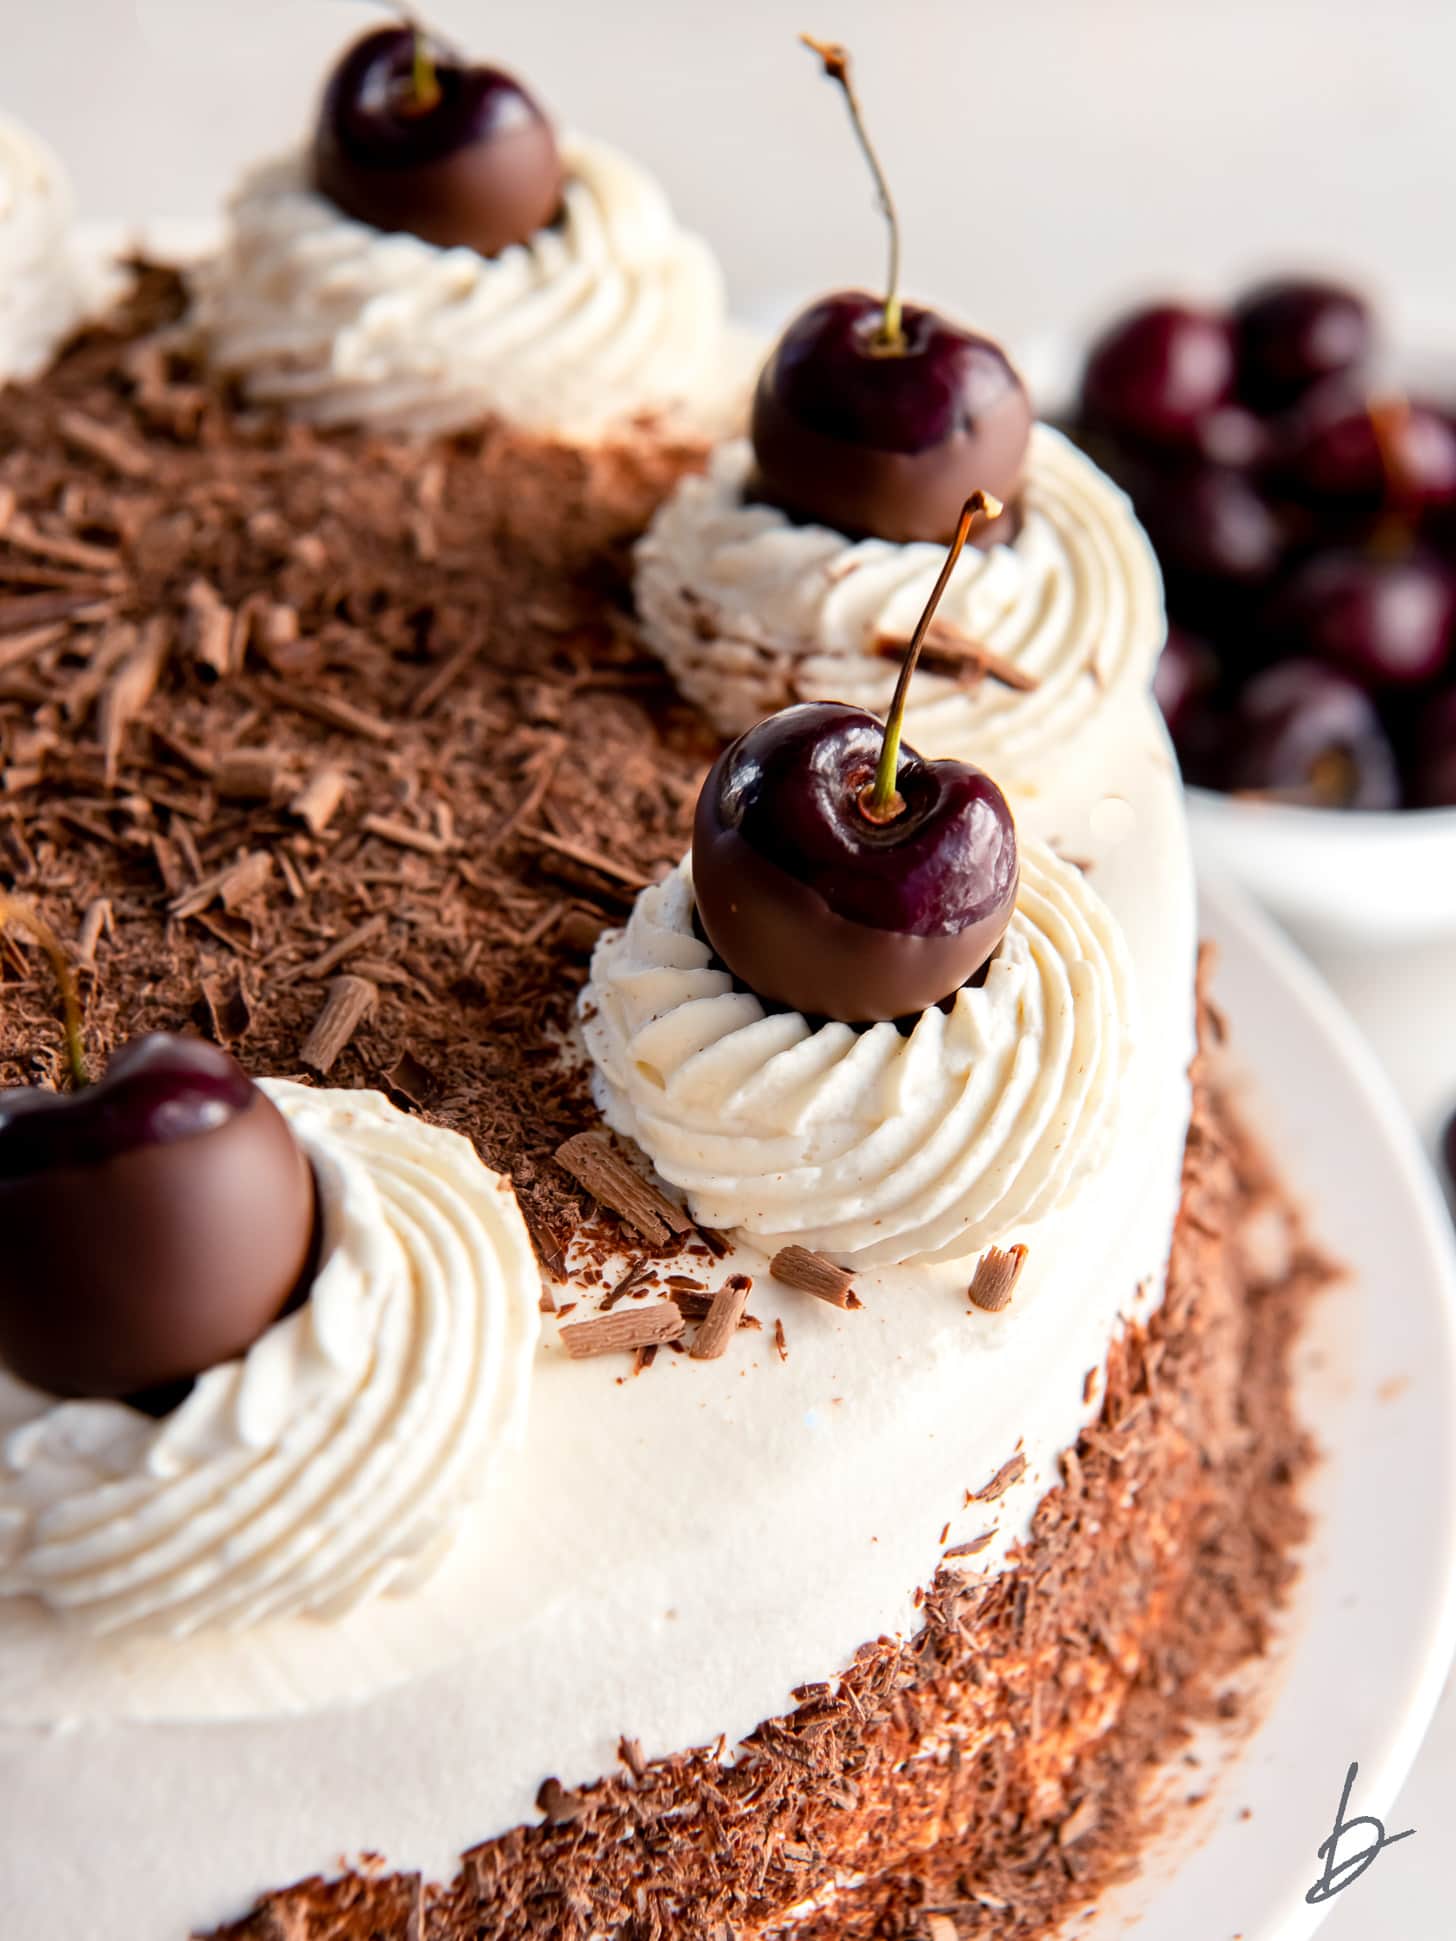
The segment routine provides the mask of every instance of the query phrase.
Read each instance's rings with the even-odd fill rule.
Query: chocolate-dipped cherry
[[[907,691],[925,633],[975,518],[1001,511],[996,502],[976,493],[965,507],[943,569],[908,648],[886,725],[863,709],[832,703],[788,707],[749,730],[720,755],[699,796],[692,843],[698,919],[708,941],[730,970],[762,999],[851,1024],[900,1019],[951,996],[988,962],[1010,921],[1020,877],[1012,814],[994,781],[964,761],[926,761],[900,743]]]
[[[496,68],[465,65],[416,23],[371,31],[348,50],[327,82],[311,152],[313,185],[347,214],[384,231],[406,231],[440,247],[467,246],[488,257],[527,240],[558,215],[564,173],[553,129],[536,102],[512,77]]]
[[[0,1362],[22,1380],[61,1396],[129,1397],[183,1380],[246,1350],[302,1287],[314,1244],[315,1200],[312,1172],[281,1113],[226,1053],[206,1042],[155,1033],[117,1051],[101,1081],[64,1094],[33,1088],[0,1091]],[[73,987],[55,938],[22,906],[0,896],[0,916],[18,920],[43,940],[63,982],[73,1074],[85,1077]]]
[[[891,237],[886,296],[880,299],[860,291],[841,291],[813,303],[794,319],[772,351],[758,379],[750,421],[756,468],[749,493],[798,519],[826,525],[853,537],[871,536],[894,542],[948,542],[965,499],[976,489],[1009,504],[1019,490],[1033,415],[1024,385],[999,346],[922,307],[903,303],[899,294],[899,229],[888,186],[864,127],[844,48],[804,38],[846,95],[855,132],[871,169]],[[1001,536],[994,525],[977,536],[980,544]]]

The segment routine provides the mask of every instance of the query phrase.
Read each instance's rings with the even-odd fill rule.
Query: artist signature
[[[1304,1896],[1308,1904],[1321,1904],[1349,1886],[1363,1874],[1385,1848],[1411,1836],[1415,1829],[1387,1835],[1383,1821],[1365,1814],[1347,1820],[1346,1815],[1353,1787],[1359,1768],[1353,1761],[1348,1768],[1333,1832],[1316,1850],[1324,1871]],[[1339,1859],[1341,1841],[1360,1830],[1368,1830],[1367,1844]]]

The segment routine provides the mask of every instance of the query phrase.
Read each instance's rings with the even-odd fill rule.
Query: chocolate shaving
[[[229,866],[205,878],[173,902],[171,909],[174,916],[180,919],[195,917],[217,902],[231,914],[260,893],[273,873],[273,858],[268,851],[252,851]]]
[[[130,648],[101,698],[98,711],[100,738],[103,750],[106,786],[114,786],[120,761],[123,738],[128,724],[146,707],[155,690],[170,649],[171,637],[167,622],[157,617],[147,623],[135,645]]]
[[[556,1777],[549,1777],[541,1783],[537,1796],[536,1803],[547,1824],[555,1826],[571,1824],[581,1817],[585,1805],[578,1795],[568,1792]]]
[[[361,819],[360,828],[387,842],[429,856],[444,856],[455,846],[433,832],[419,830],[394,818],[370,812]]]
[[[280,988],[300,980],[316,980],[325,977],[384,933],[388,928],[387,918],[380,912],[346,934],[317,957],[279,976],[277,982]]]
[[[324,690],[291,685],[268,676],[256,675],[253,684],[260,695],[279,706],[292,709],[330,727],[379,743],[389,743],[394,737],[394,730],[390,724],[343,698]]]
[[[1040,685],[1039,678],[989,647],[944,622],[933,622],[922,645],[921,664],[927,671],[974,681],[988,677],[1018,692],[1034,692]],[[875,640],[873,652],[883,657],[902,659],[909,644],[907,640],[881,636]]]
[[[377,985],[364,978],[346,974],[333,979],[329,985],[325,1001],[301,1049],[300,1058],[303,1064],[321,1075],[328,1074],[360,1025],[376,1006],[379,994]]]
[[[293,798],[289,805],[289,812],[304,823],[314,836],[322,836],[348,791],[348,774],[338,767],[326,766],[315,773]]]
[[[240,978],[235,976],[230,980],[207,976],[202,981],[200,996],[193,1008],[193,1017],[205,1034],[221,1045],[235,1042],[246,1036],[252,1024],[252,1011]]]
[[[112,427],[102,423],[77,410],[60,412],[57,422],[62,437],[77,449],[98,459],[125,478],[144,480],[152,475],[153,467],[146,450]]]
[[[690,1230],[692,1223],[683,1210],[658,1191],[623,1157],[605,1132],[580,1133],[557,1148],[555,1159],[598,1202],[627,1221],[649,1244],[662,1245],[674,1234]]]
[[[966,1492],[965,1504],[990,1502],[998,1499],[1025,1474],[1027,1467],[1025,1455],[1018,1451],[1005,1462],[985,1486],[979,1492]]]
[[[991,1245],[979,1260],[968,1290],[969,1299],[975,1307],[987,1312],[999,1312],[1009,1304],[1026,1259],[1028,1250],[1025,1244],[1017,1243],[1006,1251]]]
[[[821,1255],[798,1245],[790,1245],[777,1252],[769,1265],[772,1275],[785,1285],[813,1296],[839,1309],[860,1309],[863,1304],[853,1292],[853,1275]]]
[[[773,1334],[775,1348],[780,1360],[786,1361],[788,1357],[788,1350],[782,1318],[775,1318]]]
[[[225,799],[241,801],[271,802],[279,792],[282,778],[282,762],[278,752],[267,748],[240,748],[226,752],[217,758],[214,771],[214,781],[218,794]]]
[[[962,1559],[980,1554],[989,1546],[994,1539],[996,1530],[992,1529],[950,1547],[943,1553],[946,1560]]]
[[[422,1107],[427,1104],[438,1088],[436,1079],[407,1045],[388,1069],[381,1074],[386,1090],[414,1107]]]
[[[692,1359],[705,1360],[718,1358],[723,1354],[742,1317],[752,1286],[751,1278],[742,1274],[734,1274],[715,1293],[705,1319],[699,1328],[689,1352]]]
[[[604,875],[636,892],[651,886],[651,880],[640,872],[581,844],[551,834],[538,828],[526,828],[519,831],[520,839]]]
[[[190,624],[191,656],[204,675],[212,679],[222,679],[233,670],[234,615],[224,604],[213,586],[205,579],[197,579],[189,588],[186,598]]]
[[[561,1344],[570,1357],[580,1359],[639,1349],[675,1341],[684,1333],[685,1325],[681,1312],[671,1301],[627,1307],[560,1329]]]

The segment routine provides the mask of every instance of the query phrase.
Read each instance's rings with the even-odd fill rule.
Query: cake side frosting
[[[324,425],[358,425],[417,437],[461,429],[492,416],[551,437],[591,442],[640,417],[659,417],[683,431],[718,432],[740,420],[750,369],[748,340],[726,324],[723,275],[706,243],[680,227],[661,188],[643,168],[607,143],[566,135],[561,144],[567,179],[560,221],[490,259],[468,248],[441,249],[408,233],[385,233],[347,217],[309,185],[303,157],[290,155],[255,169],[233,199],[226,247],[195,278],[196,316],[217,367],[240,378],[250,399]]]
[[[323,1230],[320,1268],[306,1303],[274,1324],[242,1358],[207,1371],[178,1408],[156,1421],[119,1402],[48,1398],[0,1370],[0,1596],[27,1596],[99,1633],[143,1628],[175,1639],[206,1628],[241,1629],[286,1616],[334,1617],[380,1591],[412,1582],[438,1560],[466,1503],[483,1487],[491,1463],[522,1438],[539,1322],[539,1270],[508,1184],[485,1169],[462,1138],[403,1115],[377,1094],[321,1091],[277,1080],[262,1082],[300,1138],[318,1181]]]
[[[665,503],[637,548],[636,593],[647,639],[682,689],[725,734],[738,734],[775,708],[794,700],[833,699],[885,713],[893,693],[900,655],[945,558],[942,546],[852,539],[822,526],[792,523],[781,511],[746,498],[754,460],[746,439],[719,446],[704,476],[685,479]],[[989,646],[1032,685],[1021,689],[988,676],[971,684],[931,656],[917,675],[906,719],[906,741],[930,759],[948,756],[979,761],[1009,788],[1034,780],[1041,765],[1084,748],[1124,701],[1145,691],[1165,633],[1157,562],[1123,494],[1060,434],[1040,424],[1033,429],[1017,535],[1008,542],[962,554],[940,607],[939,623],[951,636]]]
[[[751,1275],[750,1319],[715,1362],[665,1350],[637,1375],[628,1355],[578,1362],[558,1345],[636,1256],[568,1265],[537,1362],[528,1437],[516,1463],[413,1597],[375,1599],[328,1624],[280,1618],[227,1638],[90,1637],[23,1598],[0,1603],[0,1790],[19,1799],[13,1834],[48,1862],[65,1826],[100,1828],[88,1866],[44,1866],[15,1918],[63,1933],[93,1915],[100,1878],[120,1941],[137,1941],[135,1908],[154,1910],[157,1940],[233,1916],[265,1885],[306,1874],[364,1846],[446,1879],[461,1849],[529,1821],[545,1773],[572,1787],[613,1769],[623,1732],[650,1758],[748,1733],[872,1639],[915,1633],[917,1597],[948,1549],[975,1544],[953,1567],[994,1581],[1092,1407],[1083,1385],[1122,1320],[1157,1305],[1176,1206],[1192,1035],[1193,892],[1175,771],[1153,709],[1139,696],[1110,725],[1095,784],[1060,777],[1018,813],[1022,833],[1083,864],[1126,939],[1140,999],[1124,1108],[1129,1126],[1075,1200],[1038,1221],[1010,1309],[970,1310],[967,1263],[861,1275],[862,1310],[842,1313],[776,1282],[747,1246],[685,1263],[705,1297],[732,1272]],[[105,687],[113,635],[85,618],[28,662],[24,695],[0,700],[13,793],[44,871],[31,888],[69,936],[97,896],[111,895],[116,927],[97,940],[89,1013],[98,1049],[141,1027],[180,1027],[197,1004],[209,1030],[238,1030],[252,1070],[294,1071],[339,963],[378,993],[336,1062],[338,1084],[404,1083],[514,1180],[547,1259],[582,1214],[552,1156],[560,1141],[599,1122],[557,1036],[586,972],[586,936],[622,920],[637,889],[676,864],[709,748],[667,686],[644,674],[637,638],[577,600],[582,496],[552,450],[493,466],[451,445],[359,464],[356,443],[233,420],[182,348],[146,392],[115,385],[116,349],[94,344],[67,364],[67,391],[0,395],[17,502],[50,533],[65,535],[59,471],[111,496],[118,526],[114,571],[129,610],[165,616],[173,654],[141,716],[122,723],[106,834],[97,827],[100,755],[64,711],[82,681]],[[233,615],[262,584],[292,607],[298,630],[253,625],[245,664],[203,687],[178,591],[199,574]],[[195,442],[155,439],[156,476],[121,480],[69,451],[54,419],[81,394],[96,421],[136,437],[189,403],[204,421]],[[39,975],[12,976],[0,1020],[4,1082],[22,1082],[54,1047],[53,996]],[[232,867],[241,840],[273,862],[193,917],[200,887]],[[345,789],[314,826],[287,806],[327,768]],[[221,792],[240,750],[275,783],[267,802]],[[171,550],[149,512],[160,482],[189,518]],[[1019,1452],[1026,1467],[989,1502],[973,1501]],[[216,789],[186,763],[188,750],[216,763]],[[167,1827],[168,1868],[154,1865],[156,1827]]]
[[[964,1257],[1060,1204],[1096,1169],[1118,1124],[1118,1095],[1132,1045],[1132,971],[1118,927],[1083,876],[1042,846],[1024,846],[1016,912],[981,984],[963,987],[948,1006],[927,1009],[906,1033],[890,1022],[864,1030],[766,1007],[719,966],[694,927],[691,863],[641,896],[625,929],[599,944],[582,1001],[585,1039],[598,1066],[598,1092],[609,1124],[641,1145],[662,1177],[683,1191],[697,1220],[715,1228],[739,1230],[768,1254],[795,1241],[852,1268]]]

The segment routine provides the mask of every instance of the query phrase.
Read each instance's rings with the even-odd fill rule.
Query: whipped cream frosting
[[[561,220],[491,259],[465,247],[443,249],[406,233],[385,233],[350,218],[310,187],[301,154],[263,164],[245,180],[233,202],[227,246],[194,279],[197,315],[218,366],[241,377],[252,399],[324,425],[357,425],[420,436],[453,431],[494,416],[544,434],[590,443],[635,418],[660,417],[710,436],[740,424],[752,365],[748,343],[726,325],[723,274],[705,241],[679,227],[662,189],[641,167],[605,142],[562,136],[566,183]]]
[[[690,861],[640,895],[626,927],[599,942],[581,1007],[585,1037],[597,1067],[599,1102],[610,1125],[639,1143],[663,1178],[683,1191],[698,1222],[745,1236],[769,1252],[795,1241],[856,1268],[962,1257],[1063,1204],[1104,1157],[1131,1048],[1132,970],[1118,926],[1082,874],[1039,843],[1023,843],[1021,884],[1012,921],[980,987],[962,987],[948,1009],[928,1008],[905,1035],[891,1022],[863,1029],[766,1008],[719,967],[694,928]]]
[[[900,656],[876,651],[880,643],[906,644],[945,560],[941,545],[857,540],[744,499],[753,464],[751,445],[740,437],[718,447],[705,475],[684,479],[659,510],[636,552],[636,597],[648,641],[684,692],[729,736],[791,701],[833,699],[887,712]],[[927,661],[917,673],[906,718],[905,741],[927,757],[974,759],[1012,791],[1036,782],[1046,760],[1082,759],[1123,698],[1147,687],[1165,633],[1157,563],[1124,494],[1062,435],[1041,424],[1033,428],[1024,483],[1021,529],[1010,543],[964,551],[940,603],[938,625],[988,646],[1038,683],[1027,693],[987,677],[970,686]]]
[[[1137,1037],[1108,1154],[1082,1192],[1036,1225],[1013,1303],[1002,1314],[967,1313],[965,1262],[857,1273],[863,1310],[847,1314],[777,1283],[756,1249],[734,1244],[722,1262],[683,1261],[698,1282],[747,1272],[760,1331],[741,1330],[716,1362],[665,1353],[637,1380],[628,1356],[570,1359],[551,1320],[536,1361],[525,1445],[461,1526],[444,1563],[412,1597],[378,1597],[329,1624],[285,1620],[233,1634],[95,1636],[27,1598],[0,1598],[0,1788],[9,1850],[31,1857],[6,1880],[8,1927],[19,1933],[162,1941],[238,1919],[261,1889],[323,1870],[366,1848],[427,1879],[449,1879],[464,1848],[539,1817],[533,1804],[545,1773],[569,1788],[617,1768],[619,1737],[632,1734],[649,1758],[742,1735],[789,1706],[793,1688],[848,1663],[865,1640],[918,1630],[915,1588],[929,1581],[946,1546],[996,1533],[962,1568],[993,1573],[1020,1539],[1089,1412],[1084,1382],[1126,1316],[1145,1315],[1160,1299],[1187,1121],[1195,925],[1191,870],[1175,765],[1155,709],[1142,697],[1125,714],[1096,791],[1058,775],[1039,811],[1059,848],[1086,861],[1136,965]],[[1028,1470],[993,1506],[967,1502],[1019,1447]],[[610,1264],[553,1291],[585,1314],[615,1276]]]
[[[209,1370],[172,1414],[155,1421],[118,1402],[47,1397],[0,1370],[0,1597],[28,1594],[97,1632],[142,1629],[179,1637],[207,1628],[236,1629],[287,1616],[335,1617],[380,1591],[410,1587],[441,1557],[463,1507],[478,1491],[495,1456],[522,1436],[539,1324],[539,1270],[509,1182],[485,1169],[466,1139],[402,1114],[378,1093],[322,1090],[265,1079],[264,1088],[288,1118],[316,1172],[323,1220],[322,1262],[307,1303],[274,1324],[243,1357]]]
[[[70,186],[59,161],[47,145],[13,120],[0,115],[0,380],[29,378],[45,366],[57,347],[102,297],[101,278],[87,269],[73,241],[73,207]]]

